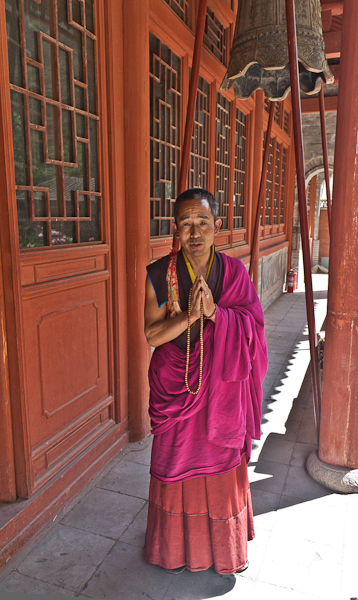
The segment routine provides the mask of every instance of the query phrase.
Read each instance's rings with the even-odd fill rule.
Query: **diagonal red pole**
[[[270,144],[273,122],[275,106],[276,102],[271,102],[270,105],[269,117],[266,135],[262,169],[260,185],[257,205],[256,216],[254,227],[250,262],[249,273],[250,277],[252,278],[254,268],[254,264],[258,264],[259,246],[259,233],[260,217],[262,209],[264,196],[266,188],[267,170]],[[255,286],[257,288],[257,281]]]
[[[325,105],[324,96],[323,83],[322,83],[319,95],[320,116],[321,126],[322,143],[324,163],[324,168],[326,185],[327,201],[328,219],[329,229],[329,233],[331,233],[331,197],[329,179],[328,147],[327,142],[326,128],[325,115]]]
[[[178,195],[187,189],[187,185],[191,144],[197,92],[199,76],[202,49],[204,34],[208,0],[200,0],[198,10],[194,49],[192,68],[190,81],[188,102],[185,128],[183,146],[181,156],[181,163],[178,187]],[[178,238],[173,237],[173,249],[178,251],[180,242]]]
[[[304,158],[299,81],[299,76],[296,29],[295,16],[295,5],[294,0],[285,0],[286,6],[287,30],[289,55],[293,120],[295,150],[299,207],[305,280],[307,321],[308,321],[310,351],[315,418],[318,438],[319,440],[319,432],[321,405],[321,399],[318,366],[317,342],[315,326],[314,305],[311,271],[311,262],[310,255],[305,181]]]

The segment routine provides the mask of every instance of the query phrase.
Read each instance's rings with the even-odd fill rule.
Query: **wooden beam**
[[[340,57],[341,47],[341,39],[342,31],[335,31],[333,32],[324,33],[323,36],[325,44],[325,51],[327,58],[336,58]]]
[[[326,33],[331,31],[332,21],[332,11],[330,10],[322,10],[322,27],[323,33]]]
[[[317,96],[313,98],[306,98],[301,100],[302,113],[319,113],[319,100]],[[325,111],[330,112],[337,111],[338,96],[326,96],[325,99]]]
[[[335,83],[337,83],[339,82],[340,74],[340,65],[338,64],[336,65],[329,65],[330,70],[332,74],[334,77]]]
[[[343,0],[339,1],[339,0],[334,1],[330,0],[321,0],[321,4],[322,10],[331,10],[333,16],[341,15],[343,12]]]

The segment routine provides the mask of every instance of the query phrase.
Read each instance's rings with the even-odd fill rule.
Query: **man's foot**
[[[186,565],[173,569],[164,569],[169,573],[175,575],[177,575],[181,573],[185,570],[186,566]]]
[[[245,571],[249,566],[249,561],[247,560],[244,566],[240,569],[235,572],[237,573],[241,573]]]

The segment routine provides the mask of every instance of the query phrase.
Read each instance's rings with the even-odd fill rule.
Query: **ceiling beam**
[[[341,45],[341,39],[342,31],[335,31],[333,32],[328,32],[323,34],[325,45],[325,51],[327,58],[336,58],[340,57]]]
[[[331,10],[333,16],[341,15],[343,12],[343,0],[339,1],[339,0],[334,1],[330,0],[321,0],[321,3],[322,11],[327,10]]]
[[[319,100],[317,96],[313,98],[305,98],[301,100],[302,113],[318,113],[320,109],[319,108]],[[329,96],[325,98],[325,112],[337,111],[338,96]]]

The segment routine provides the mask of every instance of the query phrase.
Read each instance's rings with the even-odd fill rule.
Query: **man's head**
[[[178,217],[179,207],[181,202],[191,200],[207,200],[212,214],[215,222],[218,217],[218,206],[217,202],[215,198],[211,193],[204,189],[200,188],[191,188],[181,193],[176,199],[174,207],[174,216],[176,225],[178,225]]]
[[[218,206],[216,201],[212,194],[205,190],[198,188],[190,189],[179,195],[176,201],[174,213],[175,217],[175,223],[173,226],[175,234],[180,240],[182,248],[190,259],[195,259],[202,257],[209,260],[211,246],[214,244],[214,237],[218,232],[222,222],[217,218]]]

